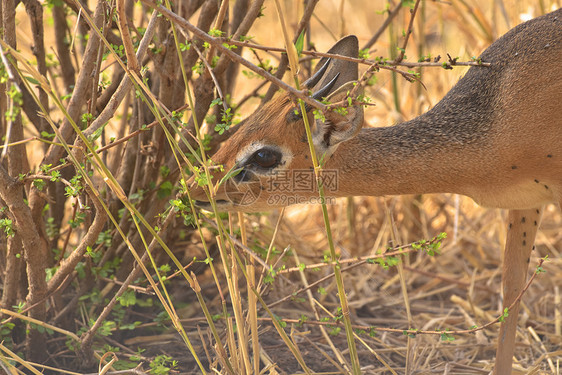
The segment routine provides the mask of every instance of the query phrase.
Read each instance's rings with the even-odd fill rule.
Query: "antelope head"
[[[253,212],[262,211],[295,203],[307,203],[318,197],[313,167],[302,114],[298,111],[298,107],[285,93],[278,96],[252,114],[238,125],[240,128],[225,142],[211,159],[215,165],[222,165],[224,171],[212,170],[214,185],[228,173],[233,176],[224,181],[216,190],[215,199],[220,210]],[[361,106],[347,107],[344,116],[328,110],[324,120],[316,119],[311,108],[307,108],[307,115],[311,128],[313,141],[317,156],[325,161],[332,155],[340,144],[355,136],[363,125],[363,111]],[[356,83],[358,76],[358,67],[356,63],[332,58],[321,58],[313,75],[303,84],[317,100],[326,99],[333,103],[344,100]],[[349,36],[337,42],[328,53],[352,57],[358,57],[358,42],[356,36]],[[210,204],[204,190],[191,181],[190,193],[197,205],[203,208],[209,208]],[[337,185],[337,171],[325,171],[329,184],[324,183],[327,196],[338,196]]]

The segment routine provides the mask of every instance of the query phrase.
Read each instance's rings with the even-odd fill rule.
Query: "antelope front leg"
[[[542,210],[542,209],[516,210],[510,210],[508,216],[508,229],[503,262],[502,282],[503,286],[503,307],[509,307],[517,297],[525,285],[530,255],[534,245],[535,238],[540,221]],[[511,374],[516,332],[520,303],[518,303],[508,311],[509,315],[501,325],[497,345],[495,375],[507,375]]]

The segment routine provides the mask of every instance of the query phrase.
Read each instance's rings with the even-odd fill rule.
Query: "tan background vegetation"
[[[404,300],[397,272],[372,265],[362,265],[343,274],[355,324],[395,328],[460,329],[485,323],[497,317],[501,306],[499,265],[506,234],[505,211],[479,207],[470,199],[453,195],[433,195],[420,197],[358,197],[340,200],[329,209],[337,250],[344,259],[375,254],[388,246],[405,244],[447,232],[441,255],[430,257],[420,254],[404,258],[408,300]],[[480,54],[491,42],[522,21],[560,7],[560,1],[444,0],[423,2],[406,53],[409,61],[416,61],[420,54],[446,59],[447,54],[465,61]],[[537,248],[530,262],[532,270],[540,258],[548,255],[550,260],[543,265],[546,272],[538,277],[524,296],[515,366],[523,373],[554,373],[560,373],[561,346],[560,289],[562,282],[562,218],[559,207],[551,205],[546,209],[537,239]],[[386,368],[363,346],[360,355],[365,373],[389,373],[389,368],[403,374],[407,365],[415,373],[446,373],[450,374],[487,373],[492,367],[498,326],[472,335],[459,335],[454,342],[442,342],[438,336],[419,336],[414,341],[395,333],[379,333],[374,338],[363,337],[386,363]],[[398,77],[395,91],[391,74],[385,71],[376,74],[377,82],[366,91],[376,105],[366,111],[367,126],[387,126],[413,118],[435,105],[467,70],[463,66],[452,69],[428,68],[420,69],[423,86]],[[316,206],[296,206],[262,215],[246,215],[248,238],[252,245],[267,247],[277,226],[278,232],[273,244],[278,251],[297,254],[299,260],[288,255],[281,260],[288,268],[299,263],[314,264],[321,262],[328,248],[320,209]],[[343,35],[356,34],[362,47],[385,21],[387,1],[321,0],[312,18],[309,37],[317,51],[325,51]],[[169,332],[152,333],[152,323],[146,323],[146,331],[124,337],[118,344],[134,350],[138,345],[147,348],[146,363],[159,354],[168,354],[180,360],[179,369],[186,373],[198,370],[185,345]],[[204,352],[214,345],[193,294],[183,279],[170,285],[179,313],[200,357],[208,359]],[[337,371],[338,367],[328,361],[335,356],[313,324],[303,328],[291,324],[287,331],[291,330],[308,364],[316,371]],[[281,374],[299,371],[298,365],[266,318],[260,323],[262,347]],[[255,43],[281,48],[283,42],[273,2],[266,0],[263,14],[249,32]],[[205,259],[199,234],[179,224],[170,239],[175,254],[187,265],[194,257]],[[372,56],[390,56],[410,18],[409,12],[402,10],[392,23],[394,42],[387,29],[369,50]],[[302,286],[302,277],[295,272],[278,278],[265,296],[269,304],[286,297]],[[33,39],[25,12],[19,7],[17,15],[17,36],[20,50],[33,61],[31,47]],[[198,279],[212,313],[221,312],[221,301],[209,271],[204,268]],[[275,314],[285,319],[299,319],[302,314],[310,314],[308,302],[287,301],[275,307]],[[333,278],[322,284],[326,295],[313,288],[313,296],[329,311],[334,312],[338,305]],[[236,103],[254,90],[261,80],[239,74],[231,101]],[[131,130],[122,119],[132,114],[124,105],[110,124],[106,137],[127,135]],[[294,29],[303,12],[303,2],[289,0],[284,2],[289,27]],[[28,143],[27,151],[30,156],[30,169],[36,168],[44,153],[36,143]],[[252,98],[240,107],[239,120],[258,108],[260,98]],[[331,273],[329,266],[316,271],[305,272],[305,277],[311,282]],[[83,321],[71,328],[86,326],[88,313],[94,316],[101,310],[100,303],[89,310],[83,306]],[[259,51],[259,55],[276,67],[280,55]],[[341,333],[333,338],[338,350],[346,352],[345,336]],[[115,62],[111,56],[102,66],[108,77]],[[135,9],[135,23],[147,15],[138,3]],[[69,239],[72,246],[78,244],[86,227]],[[38,134],[24,118],[26,137]],[[108,280],[103,280],[107,296],[116,291]],[[246,49],[243,56],[257,64],[254,54]],[[50,77],[61,95],[61,78]],[[51,107],[53,119],[60,120],[65,116]],[[406,305],[412,310],[413,322],[406,320]],[[54,34],[46,34],[48,54]],[[206,239],[213,241],[213,231],[205,230]],[[44,7],[48,31],[50,11]],[[195,24],[200,14],[195,13],[190,20]],[[219,278],[224,281],[224,271],[219,267]],[[70,24],[76,20],[74,14],[68,14]],[[167,258],[161,254],[159,261],[167,264]],[[77,50],[76,61],[81,61],[81,52]],[[159,69],[152,62],[148,70]],[[110,161],[120,157],[112,153]]]

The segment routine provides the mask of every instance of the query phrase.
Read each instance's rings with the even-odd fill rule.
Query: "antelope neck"
[[[484,124],[476,133],[476,124],[462,121],[458,116],[455,122],[449,122],[440,114],[431,111],[410,121],[388,127],[363,129],[356,137],[340,145],[326,165],[326,169],[338,170],[339,196],[366,195],[370,196],[435,193],[457,193],[469,195],[470,185],[475,183],[481,173],[488,173],[485,169],[479,171],[469,167],[473,165],[486,165],[486,160],[476,160],[492,156],[486,150],[489,146],[488,141],[474,134],[486,133]]]

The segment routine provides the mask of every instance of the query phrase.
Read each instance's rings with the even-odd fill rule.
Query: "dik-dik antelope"
[[[488,67],[472,67],[466,74],[434,108],[413,120],[389,127],[363,129],[363,112],[361,106],[348,108],[346,115],[328,114],[325,121],[315,119],[311,110],[307,114],[312,127],[314,145],[318,155],[324,155],[324,171],[337,171],[337,187],[325,190],[327,196],[335,197],[438,193],[455,193],[469,196],[482,206],[508,209],[508,230],[503,269],[503,302],[506,307],[511,305],[525,284],[529,260],[544,204],[562,201],[562,79],[559,74],[562,55],[562,9],[517,26],[493,43],[479,58],[492,64]],[[248,117],[212,158],[214,163],[223,165],[225,170],[240,170],[237,174],[219,188],[215,196],[218,209],[234,211],[262,211],[296,202],[304,202],[318,195],[317,189],[282,191],[292,199],[271,199],[280,183],[277,176],[298,171],[310,171],[312,163],[302,118],[288,95],[284,94]],[[343,100],[358,78],[358,64],[341,60],[322,58],[314,75],[305,84],[317,99],[325,96],[331,103]],[[510,374],[513,355],[519,303],[501,325],[497,348],[495,370],[496,374]],[[359,43],[353,35],[339,41],[329,53],[357,57]],[[209,207],[207,196],[200,187],[192,186],[191,195],[200,207]],[[224,172],[214,176],[214,181],[220,181]]]

